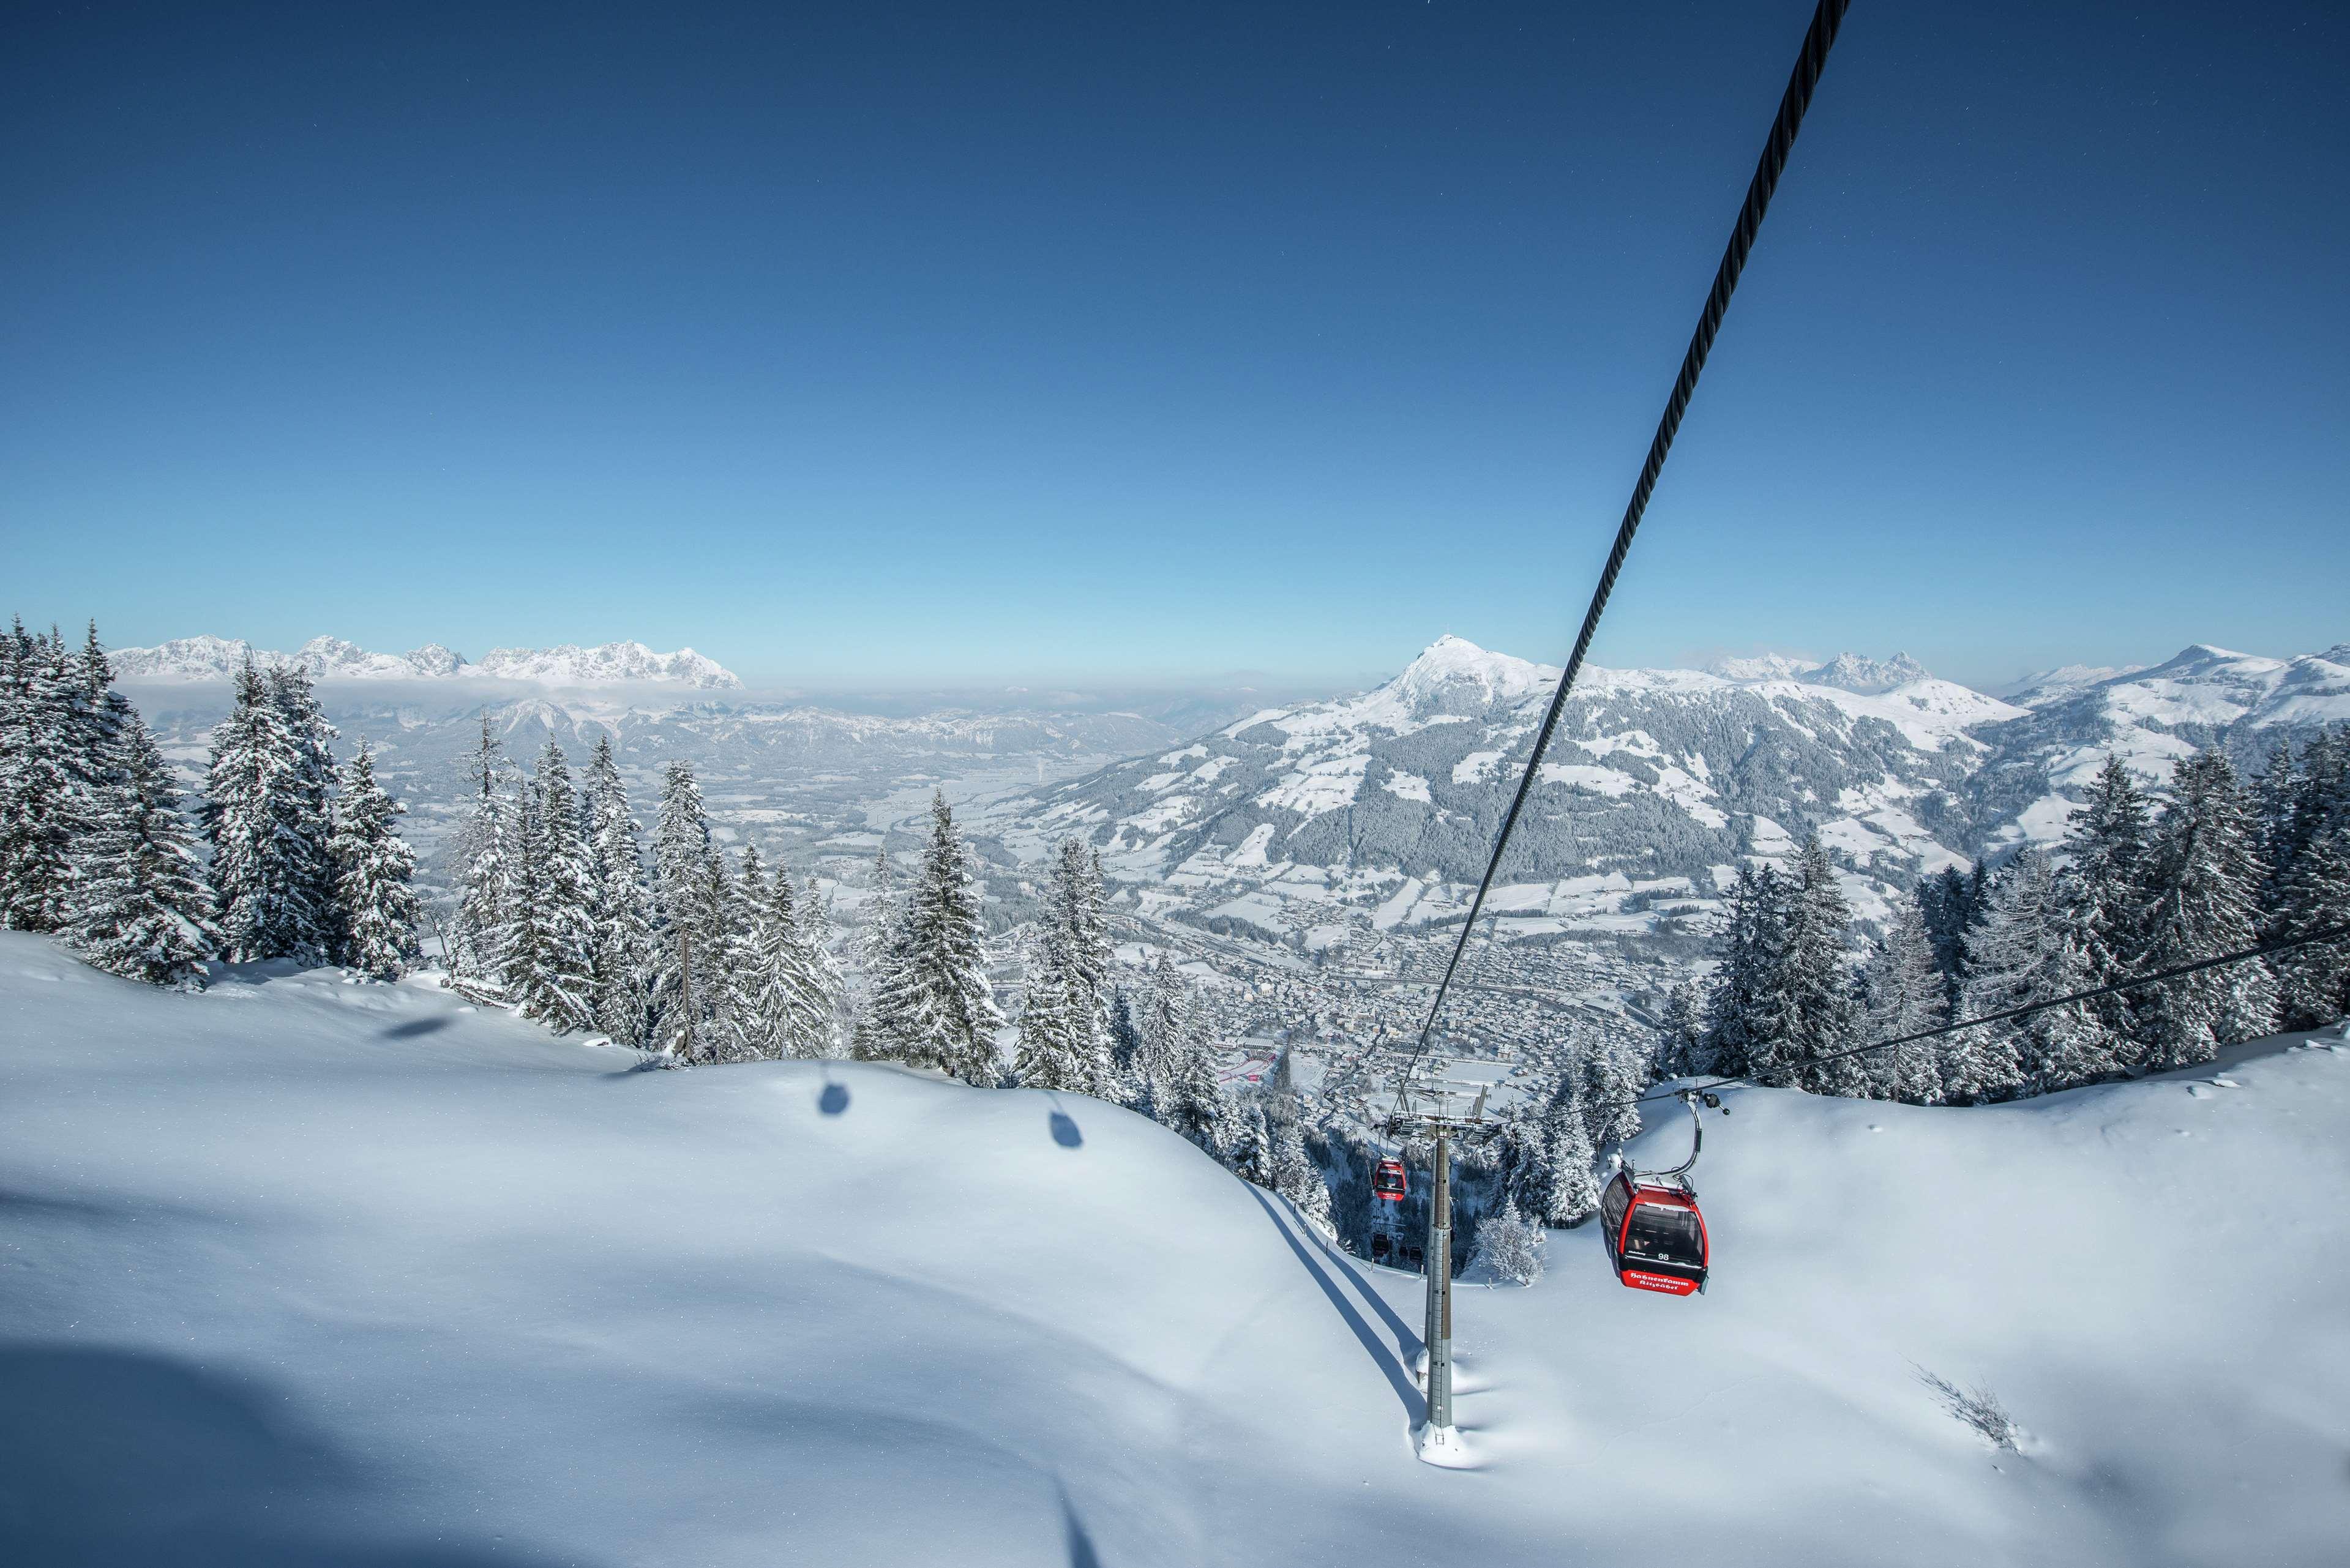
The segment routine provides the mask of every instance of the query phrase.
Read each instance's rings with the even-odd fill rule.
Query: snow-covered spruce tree
[[[2338,727],[2317,736],[2304,748],[2285,819],[2271,830],[2281,863],[2276,871],[2268,940],[2290,940],[2350,923],[2350,727]],[[2278,981],[2280,1028],[2312,1029],[2350,1012],[2350,942],[2339,940],[2292,949],[2271,959]]]
[[[278,787],[285,820],[291,824],[286,853],[305,922],[298,945],[303,953],[324,957],[339,950],[343,940],[341,910],[337,897],[335,863],[328,846],[334,829],[332,794],[337,774],[330,743],[338,735],[317,701],[308,674],[297,667],[272,666],[266,678],[269,699],[281,716],[289,750],[285,772]]]
[[[506,864],[506,878],[502,896],[509,918],[502,948],[503,966],[494,982],[518,1008],[522,1003],[524,990],[543,961],[539,946],[545,928],[533,913],[543,886],[540,857],[546,842],[538,826],[539,795],[535,784],[526,780],[516,794],[510,825],[513,834]]]
[[[763,955],[762,930],[772,893],[755,844],[744,844],[738,874],[718,891],[729,912],[724,939],[728,987],[720,1007],[729,1059],[739,1061],[773,1060],[782,1054],[776,1021],[763,1008]],[[789,897],[788,877],[785,876],[785,896]]]
[[[653,896],[650,1006],[655,1023],[649,1044],[667,1057],[689,1061],[705,1050],[703,1020],[708,1011],[709,982],[716,969],[708,954],[697,950],[711,922],[705,911],[711,836],[701,792],[690,763],[680,758],[666,763],[653,839]]]
[[[585,782],[586,837],[592,890],[591,1006],[594,1026],[621,1045],[644,1044],[650,1024],[648,984],[651,956],[651,930],[641,847],[608,733],[599,734]]]
[[[1088,1094],[1095,1091],[1097,1078],[1082,995],[1072,996],[1071,976],[1052,932],[1046,931],[1031,940],[1025,955],[1024,998],[1012,1075],[1021,1086],[1059,1092]]]
[[[966,851],[942,792],[933,795],[931,837],[907,904],[897,956],[884,1004],[900,1037],[904,1059],[914,1064],[934,1067],[976,1085],[993,1085],[999,1078],[994,1034],[1003,1023],[986,974],[978,890]]]
[[[2206,750],[2176,764],[2169,804],[2158,825],[2147,867],[2144,968],[2155,971],[2257,944],[2261,925],[2260,892],[2264,881],[2258,826],[2251,803],[2224,752]],[[2178,978],[2147,989],[2138,1010],[2139,1039],[2148,1070],[2162,1071],[2210,1061],[2219,1046],[2255,1038],[2272,1029],[2276,1010],[2276,985],[2263,961],[2256,959]]]
[[[316,855],[324,851],[306,811],[308,791],[296,778],[303,765],[302,751],[265,680],[248,659],[235,676],[232,711],[213,731],[203,822],[213,850],[210,870],[216,902],[223,955],[233,962],[291,956],[313,959],[323,956],[315,944],[325,921],[314,900]]]
[[[1299,1099],[1294,1086],[1279,1085],[1268,1093],[1265,1101],[1271,1143],[1272,1187],[1310,1221],[1327,1233],[1334,1228],[1331,1197],[1326,1179],[1307,1148]]]
[[[1705,1046],[1704,994],[1696,981],[1687,980],[1667,992],[1659,1023],[1654,1070],[1659,1078],[1703,1075],[1711,1072],[1711,1056]]]
[[[1851,915],[1825,850],[1815,834],[1804,845],[1784,907],[1773,967],[1766,971],[1752,1030],[1749,1072],[1758,1082],[1781,1086],[1798,1085],[1817,1093],[1856,1095],[1865,1087],[1856,1058],[1831,1059],[1856,1044],[1856,1015],[1845,947]]]
[[[1876,946],[1863,968],[1860,980],[1864,1044],[1887,1040],[1940,1026],[1949,1019],[1948,972],[1938,959],[1922,895],[1933,882],[1920,884],[1918,899],[1897,900],[1884,940]],[[1937,1041],[1905,1044],[1856,1059],[1868,1096],[1921,1105],[1937,1103],[1943,1097]]]
[[[855,955],[864,985],[851,1033],[850,1055],[857,1060],[897,1060],[902,1057],[904,1032],[890,1008],[900,989],[896,981],[902,940],[903,909],[899,898],[892,867],[885,846],[877,853],[871,888],[858,936]]]
[[[1173,1075],[1190,1027],[1189,985],[1164,950],[1152,961],[1138,1002],[1129,1009],[1135,1038],[1131,1075],[1138,1083],[1152,1083],[1162,1110],[1168,1103],[1165,1090]]]
[[[1485,1219],[1479,1226],[1472,1265],[1479,1266],[1494,1281],[1525,1286],[1537,1282],[1544,1272],[1545,1236],[1543,1228],[1527,1218],[1513,1201],[1505,1200],[1501,1211]]]
[[[524,1015],[539,1020],[558,1033],[594,1028],[595,886],[589,851],[580,834],[581,815],[566,754],[551,735],[542,751],[530,793],[523,860],[531,887],[516,916],[528,961],[515,966],[510,977],[511,992]]]
[[[1111,952],[1097,863],[1078,840],[1070,837],[1059,846],[1049,878],[1043,914],[1025,956],[1027,1002],[1024,1012],[1014,1077],[1023,1085],[1120,1100],[1108,1040]]]
[[[1964,1006],[1965,1016],[1984,1016],[2091,989],[2086,954],[2072,918],[2075,908],[2066,877],[2043,853],[2027,847],[2000,875],[1986,899]],[[1981,1099],[2044,1093],[2099,1080],[2124,1068],[2131,1053],[2085,1002],[1958,1033],[1944,1053],[1945,1075],[1952,1099]],[[2016,1082],[2003,1090],[1999,1080],[2012,1072]]]
[[[27,635],[19,621],[7,640],[5,711],[0,716],[0,886],[5,924],[13,929],[55,931],[70,918],[73,845],[88,825],[88,800],[80,782],[86,768],[77,748],[87,733],[78,720],[79,683],[56,635]]]
[[[1925,932],[1934,952],[1934,968],[1940,973],[1944,1006],[1958,1006],[1958,993],[1967,979],[1967,935],[1974,927],[1986,882],[1982,860],[1976,860],[1971,877],[1951,864],[1918,884],[1918,913],[1925,923]]]
[[[807,1033],[787,1038],[789,1054],[813,1059],[834,1057],[845,1034],[847,1002],[843,975],[831,950],[834,933],[826,901],[812,876],[796,895],[795,909],[799,926],[801,949],[817,1004]]]
[[[1589,1144],[1596,1152],[1627,1141],[1641,1131],[1641,1116],[1636,1102],[1649,1080],[1646,1063],[1636,1057],[1627,1043],[1595,1036],[1583,1041],[1573,1071],[1579,1073],[1581,1106]]]
[[[36,896],[29,894],[36,830],[45,819],[40,800],[43,775],[34,764],[36,724],[33,715],[31,683],[36,641],[17,618],[7,635],[0,638],[0,928],[30,929],[28,904],[36,904]]]
[[[1588,1135],[1579,1075],[1572,1072],[1563,1075],[1544,1108],[1539,1129],[1541,1153],[1538,1164],[1530,1171],[1519,1199],[1528,1213],[1551,1228],[1569,1228],[1584,1222],[1596,1209],[1600,1191],[1593,1170],[1596,1158]]]
[[[788,873],[780,867],[752,924],[748,977],[749,1014],[757,1021],[756,1033],[765,1055],[815,1060],[829,1054],[835,1004],[820,975],[820,950],[814,948]],[[752,872],[746,865],[746,885]]]
[[[375,779],[370,746],[363,738],[356,753],[341,771],[329,848],[335,869],[342,945],[336,961],[380,981],[395,980],[411,967],[421,952],[416,932],[421,909],[412,885],[415,864],[413,850],[394,832],[394,823],[407,809]]]
[[[1107,1037],[1112,1070],[1130,1096],[1139,1094],[1140,1085],[1139,1055],[1139,1035],[1136,1021],[1134,997],[1127,987],[1120,985],[1115,989],[1111,1001]]]
[[[2149,849],[2149,812],[2145,795],[2118,755],[2109,755],[2085,793],[2082,806],[2073,813],[2059,852],[2068,866],[2066,926],[2083,953],[2090,986],[2112,985],[2138,971],[2146,939],[2147,900],[2144,880]],[[2119,993],[2098,999],[2091,1004],[2105,1027],[2117,1038],[2137,1034],[2136,1011],[2142,993]]]
[[[1075,1044],[1086,1064],[1088,1082],[1083,1091],[1105,1098],[1117,1098],[1118,1076],[1110,1056],[1109,1025],[1113,999],[1114,949],[1108,928],[1106,896],[1099,857],[1076,837],[1067,837],[1058,845],[1050,878],[1047,926],[1054,936],[1072,1012]]]
[[[1233,1134],[1224,1155],[1229,1167],[1243,1179],[1270,1190],[1275,1187],[1275,1168],[1273,1134],[1261,1096],[1251,1096],[1236,1103],[1230,1116]]]
[[[2034,990],[2052,933],[2049,903],[2054,887],[2044,859],[2027,848],[1991,880],[1970,945],[1969,971],[1959,1010],[1960,1017],[1981,1017],[2035,1001]],[[2008,1023],[1985,1024],[1945,1037],[1937,1054],[1942,1101],[1961,1106],[2009,1099],[2026,1090],[2021,1025]]]
[[[1165,1080],[1152,1082],[1155,1118],[1219,1160],[1224,1160],[1240,1133],[1235,1112],[1218,1084],[1213,1062],[1205,1044],[1187,1024],[1181,1036],[1171,1045]]]
[[[1490,1154],[1495,1173],[1497,1192],[1523,1209],[1531,1206],[1530,1194],[1546,1191],[1550,1183],[1547,1163],[1548,1141],[1544,1130],[1544,1107],[1521,1102],[1499,1112]]]
[[[512,940],[510,885],[512,880],[515,808],[505,784],[504,760],[486,711],[482,714],[478,743],[468,765],[467,815],[460,823],[451,854],[457,887],[456,907],[447,934],[443,960],[451,974],[476,984],[503,986]]]
[[[702,857],[698,892],[689,916],[693,925],[692,947],[695,979],[697,1061],[718,1063],[754,1059],[744,1043],[744,1016],[750,1002],[745,988],[746,906],[755,894],[746,895],[743,882],[730,871],[723,849],[713,841]],[[754,850],[746,846],[755,886],[761,894],[764,888]]]
[[[1763,1001],[1780,966],[1790,888],[1775,868],[1765,866],[1758,871],[1751,862],[1742,864],[1728,901],[1727,919],[1717,945],[1717,966],[1707,1007],[1707,1032],[1702,1042],[1707,1072],[1742,1076],[1753,1069],[1763,1018]]]
[[[75,908],[64,939],[97,969],[159,986],[202,989],[204,961],[218,950],[212,901],[168,768],[145,726],[133,716],[119,738],[118,769],[96,826],[77,846]]]

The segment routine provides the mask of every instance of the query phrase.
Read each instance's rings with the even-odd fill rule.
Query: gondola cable
[[[1758,165],[1584,620],[1534,741],[1529,758],[1405,1071],[1407,1076],[1425,1053],[1451,984],[1568,697],[1586,655],[1718,332],[1850,1],[1819,0]]]

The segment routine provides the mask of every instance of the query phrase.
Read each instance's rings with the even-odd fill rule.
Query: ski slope
[[[2350,1054],[2292,1036],[2208,1071],[1990,1110],[1926,1111],[1749,1091],[1711,1124],[1700,1180],[1716,1241],[1716,1284],[1686,1303],[1619,1290],[1587,1231],[1555,1236],[1550,1275],[1535,1287],[1461,1293],[1459,1413],[1480,1469],[1446,1473],[1411,1458],[1417,1282],[1332,1257],[1287,1216],[1161,1129],[1092,1101],[962,1088],[881,1067],[781,1064],[668,1074],[629,1073],[632,1056],[470,1010],[422,981],[380,988],[261,965],[192,997],[156,993],[80,969],[43,940],[0,932],[0,1559],[14,1563],[430,1564],[1364,1564],[1671,1560],[1699,1564],[2323,1563],[2350,1536],[2350,1314],[2345,1307]],[[2028,1433],[2022,1454],[1997,1452],[1942,1413],[1911,1366],[1994,1388]],[[1650,1132],[1655,1163],[1688,1137],[1668,1118]]]

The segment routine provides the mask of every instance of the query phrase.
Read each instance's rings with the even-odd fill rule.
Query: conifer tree
[[[294,735],[267,682],[248,659],[236,675],[232,712],[214,729],[203,821],[213,849],[210,873],[218,904],[223,955],[234,962],[284,957],[319,958],[315,944],[324,923],[315,901],[314,824],[307,818],[307,786],[299,777],[306,743]]]
[[[1293,1085],[1277,1085],[1264,1099],[1271,1143],[1272,1189],[1289,1200],[1309,1222],[1328,1233],[1334,1227],[1328,1183],[1307,1148],[1298,1097]]]
[[[591,1006],[594,1026],[622,1045],[639,1045],[647,1040],[650,1024],[649,971],[652,962],[651,930],[641,846],[608,733],[599,734],[585,783],[586,837],[592,890]]]
[[[452,974],[476,983],[504,986],[513,940],[511,889],[516,809],[505,787],[503,754],[486,711],[482,714],[478,742],[468,766],[468,811],[458,830],[452,853],[458,884],[456,907],[443,956]]]
[[[295,949],[314,961],[341,950],[343,916],[337,898],[335,861],[328,846],[333,832],[332,792],[337,775],[330,743],[338,733],[326,719],[306,670],[288,665],[274,665],[265,676],[269,700],[280,714],[286,750],[275,790],[287,868],[294,886],[294,910],[299,922]]]
[[[901,1037],[899,1043],[909,1063],[935,1067],[973,1085],[993,1085],[998,1077],[994,1034],[1003,1023],[985,970],[978,892],[964,846],[941,791],[933,796],[931,838],[908,904],[886,1007]]]
[[[19,621],[7,642],[6,705],[0,739],[0,895],[5,895],[5,923],[13,929],[55,931],[71,917],[72,845],[88,825],[77,741],[85,734],[78,711],[80,688],[57,634],[27,636]]]
[[[2283,819],[2270,829],[2280,862],[2275,871],[2269,940],[2290,940],[2350,923],[2350,726],[2322,732],[2304,748]],[[2278,1024],[2284,1029],[2313,1029],[2350,1012],[2350,942],[2337,940],[2297,948],[2273,956],[2279,992]]]
[[[1544,1106],[1538,1129],[1540,1157],[1528,1172],[1520,1200],[1529,1214],[1549,1227],[1565,1228],[1580,1224],[1596,1210],[1599,1193],[1593,1168],[1596,1158],[1590,1141],[1579,1075],[1570,1073],[1562,1075]]]
[[[789,1040],[790,1054],[813,1059],[835,1056],[843,1035],[846,1002],[843,976],[831,950],[833,929],[825,900],[813,876],[801,888],[795,902],[800,934],[800,949],[806,965],[816,1003],[808,1032]]]
[[[524,863],[528,887],[517,914],[527,960],[516,965],[511,977],[512,992],[525,1015],[540,1020],[558,1033],[594,1028],[595,883],[588,847],[580,836],[581,815],[566,755],[551,734],[541,753],[525,821]]]
[[[865,986],[852,1031],[851,1055],[858,1060],[894,1060],[902,1057],[904,1031],[891,1009],[901,989],[898,982],[903,911],[898,898],[893,870],[885,846],[877,853],[871,889],[857,943],[857,957]]]
[[[818,952],[810,943],[808,927],[788,873],[779,868],[752,924],[752,949],[749,958],[749,1010],[764,1055],[814,1060],[828,1054],[833,1021],[833,1002],[819,974]],[[746,867],[746,886],[752,872]]]
[[[1918,884],[1915,898],[1945,993],[1945,1007],[1957,1006],[1966,972],[1966,937],[1977,916],[1977,888],[1981,885],[1980,877],[1971,878],[1953,866]]]
[[[1949,1021],[1948,973],[1938,958],[1927,915],[1927,903],[1922,899],[1897,901],[1884,940],[1877,946],[1861,972],[1864,1041],[1885,1041],[1939,1026]],[[1898,1045],[1854,1060],[1860,1064],[1860,1079],[1868,1096],[1924,1105],[1941,1099],[1941,1076],[1934,1041]]]
[[[711,836],[700,790],[690,763],[681,759],[666,763],[653,842],[653,910],[651,1010],[657,1021],[652,1037],[663,1055],[684,1061],[707,1056],[714,1044],[705,1038],[714,979],[723,977],[723,956],[702,952],[706,930],[715,923],[707,912]]]
[[[2264,878],[2258,826],[2250,801],[2224,752],[2209,750],[2181,760],[2174,770],[2170,804],[2161,818],[2147,864],[2143,962],[2147,971],[2158,971],[2257,944],[2261,928],[2260,893]],[[2167,981],[2147,990],[2139,1009],[2139,1036],[2149,1070],[2167,1070],[2210,1060],[2218,1048],[2268,1033],[2276,1011],[2276,988],[2263,961],[2252,960]]]
[[[1851,1058],[1822,1062],[1855,1044],[1855,1009],[1844,944],[1851,913],[1816,835],[1805,841],[1784,906],[1773,962],[1765,971],[1751,1030],[1749,1073],[1761,1083],[1781,1085],[1799,1084],[1816,1092],[1852,1093],[1860,1086],[1854,1075]]]
[[[1025,961],[1024,1002],[1018,1027],[1018,1041],[1012,1075],[1020,1086],[1070,1093],[1092,1093],[1097,1082],[1086,1046],[1085,1001],[1071,994],[1071,977],[1048,934],[1031,940]]]
[[[1634,1059],[1625,1043],[1596,1037],[1582,1041],[1577,1060],[1570,1070],[1579,1074],[1581,1107],[1589,1145],[1596,1151],[1627,1141],[1641,1131],[1641,1117],[1636,1102],[1648,1081],[1644,1064]]]
[[[168,769],[146,726],[133,716],[117,739],[119,764],[97,827],[78,845],[73,917],[64,938],[70,946],[98,969],[151,984],[193,990],[203,986],[203,961],[218,949],[212,902]]]
[[[1120,984],[1113,992],[1108,1029],[1108,1043],[1113,1074],[1130,1097],[1139,1091],[1139,1035],[1132,993]]]
[[[1966,997],[1965,1013],[1974,1017],[2045,1002],[2093,987],[2068,870],[2061,871],[2043,853],[2027,847],[2012,862],[1990,896],[1978,947],[1981,955]],[[1957,1090],[1969,1097],[1998,1097],[1996,1080],[2012,1071],[2017,1080],[2012,1092],[2040,1094],[2095,1081],[2126,1066],[2129,1052],[2087,1002],[2041,1012],[2026,1018],[1960,1032],[1946,1059],[1956,1064]]]
[[[343,945],[337,961],[381,981],[396,979],[409,969],[421,952],[415,930],[421,911],[412,885],[415,859],[412,849],[394,833],[394,822],[407,809],[376,781],[370,747],[363,738],[358,751],[341,773],[329,851],[334,865]]]
[[[1129,1016],[1135,1038],[1131,1074],[1138,1083],[1151,1084],[1162,1106],[1166,1102],[1166,1087],[1172,1078],[1190,1028],[1190,988],[1168,954],[1161,950],[1149,971],[1138,1007],[1129,1008]]]
[[[1155,1119],[1188,1139],[1214,1158],[1224,1160],[1240,1134],[1236,1115],[1217,1081],[1214,1063],[1187,1015],[1180,1022],[1178,1035],[1168,1044],[1164,1080],[1151,1080]]]
[[[2109,754],[2072,817],[2060,850],[2068,864],[2066,925],[2069,940],[2080,949],[2091,987],[2114,984],[2137,970],[2147,939],[2146,875],[2149,829],[2147,804],[2131,774],[2117,755]],[[2137,1000],[2129,993],[2116,993],[2090,1004],[2106,1030],[2116,1039],[2135,1034]]]
[[[1274,1137],[1261,1096],[1252,1096],[1235,1106],[1231,1117],[1235,1131],[1226,1156],[1231,1168],[1243,1179],[1270,1190],[1275,1189],[1276,1181]]]
[[[1659,1023],[1655,1070],[1659,1078],[1695,1076],[1710,1072],[1710,1056],[1704,1045],[1706,1032],[1703,992],[1693,979],[1672,987],[1667,993]]]
[[[1757,1054],[1769,1044],[1757,1032],[1765,1027],[1764,1001],[1782,966],[1790,891],[1785,879],[1771,866],[1756,869],[1751,862],[1742,865],[1728,902],[1727,920],[1718,944],[1719,960],[1706,1012],[1707,1024],[1700,1071],[1742,1076],[1755,1069]]]

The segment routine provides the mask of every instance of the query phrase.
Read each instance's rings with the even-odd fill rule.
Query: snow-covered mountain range
[[[1717,894],[1743,857],[1780,857],[1814,831],[1847,870],[1847,889],[1866,915],[1922,872],[2062,834],[2080,787],[2107,753],[2117,753],[2158,785],[2177,756],[2217,743],[2251,763],[2274,737],[2350,718],[2350,646],[2283,660],[2197,646],[2157,668],[2035,690],[2036,708],[2002,701],[1935,677],[1905,657],[1880,661],[1846,654],[1817,665],[1775,658],[1726,661],[1709,670],[1587,669],[1566,709],[1514,839],[1498,902],[1523,931],[1641,928],[1648,914]],[[1376,902],[1381,929],[1457,915],[1481,870],[1558,671],[1445,637],[1390,681],[1356,697],[1263,711],[1193,742],[1040,791],[1006,809],[1009,835],[1087,834],[1128,879],[1160,885],[1198,917],[1280,935],[1329,923],[1347,907]]]
[[[443,645],[432,643],[404,654],[370,652],[345,640],[321,636],[290,653],[259,649],[245,641],[206,635],[167,641],[155,647],[116,649],[110,657],[118,677],[129,680],[226,680],[250,658],[257,664],[298,666],[318,680],[495,680],[568,688],[636,682],[670,682],[701,690],[741,689],[743,681],[717,663],[688,648],[663,654],[635,641],[612,642],[594,648],[564,645],[549,649],[496,649],[474,662]]]

